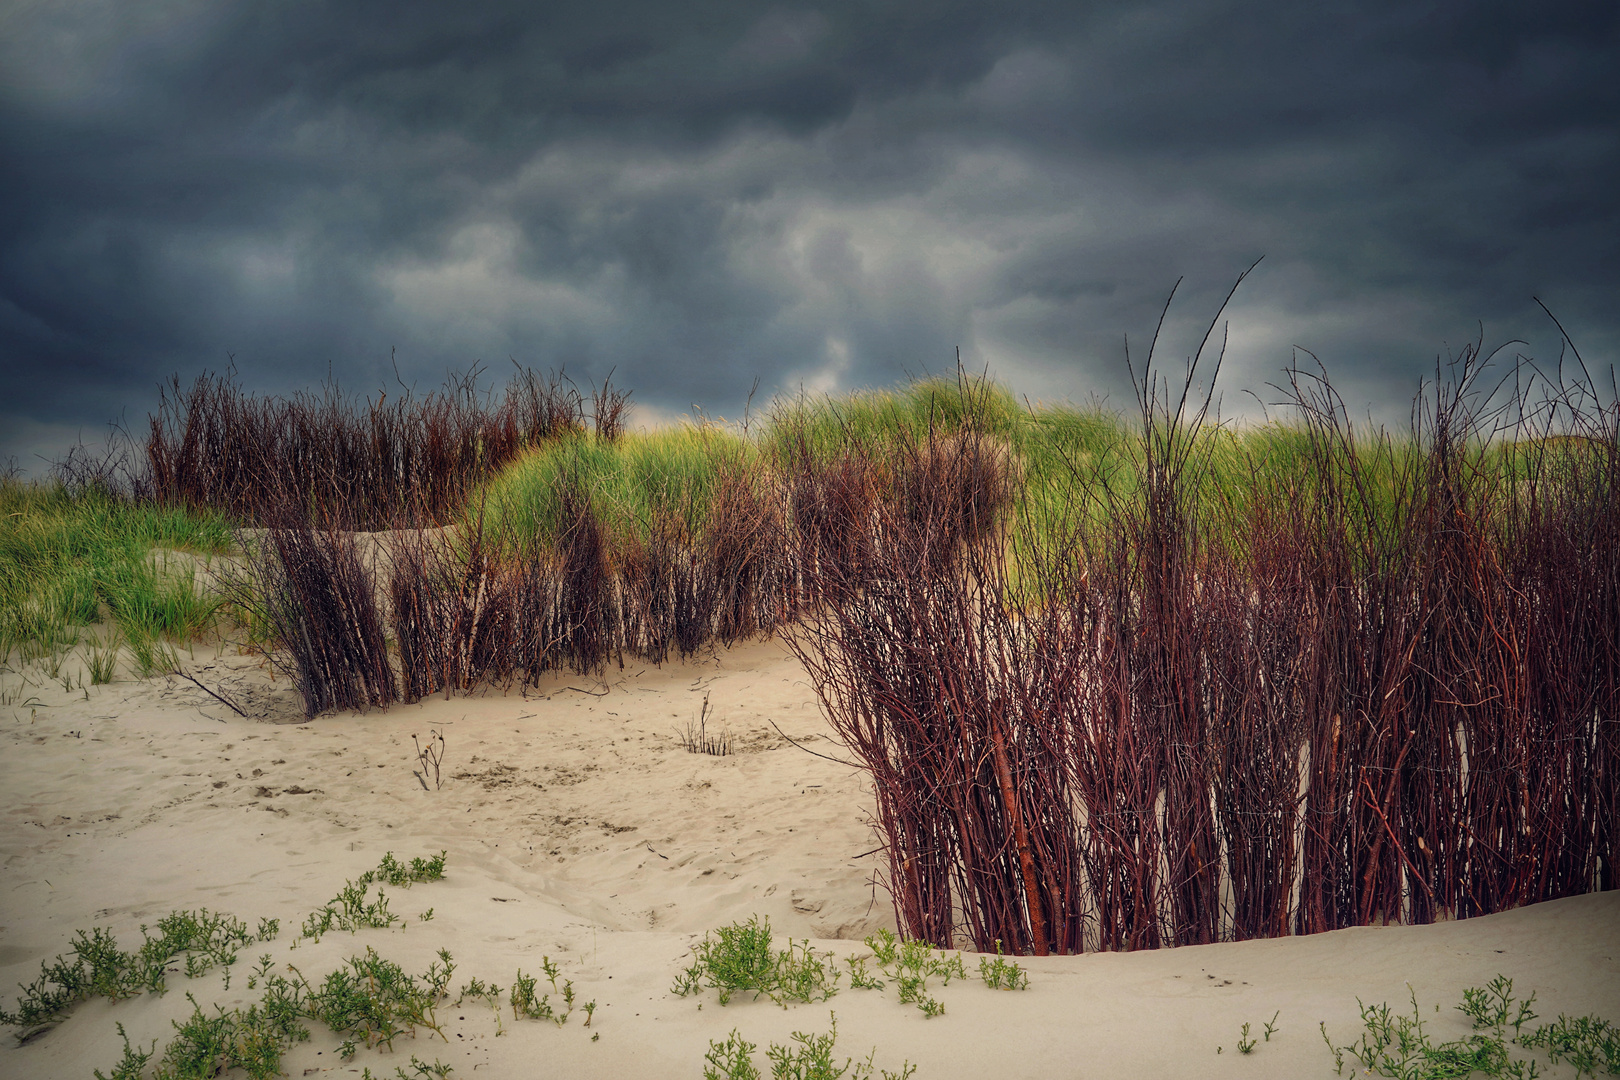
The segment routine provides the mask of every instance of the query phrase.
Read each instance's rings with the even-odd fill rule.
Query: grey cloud
[[[1165,341],[1169,358],[1186,354],[1235,275],[1261,253],[1267,258],[1234,303],[1229,391],[1274,377],[1295,342],[1318,350],[1365,405],[1395,417],[1438,350],[1474,336],[1526,336],[1543,356],[1559,344],[1530,294],[1552,304],[1589,354],[1608,361],[1619,344],[1620,88],[1620,18],[1611,5],[1242,4],[1224,0],[1125,4],[530,5],[350,4],[35,5],[6,14],[0,69],[0,412],[13,418],[0,457],[151,403],[158,379],[238,360],[246,386],[285,393],[333,374],[358,391],[392,380],[391,346],[407,380],[431,385],[447,368],[515,359],[599,380],[610,368],[650,406],[734,412],[757,375],[766,391],[879,383],[951,364],[955,348],[1034,398],[1124,394],[1123,337],[1144,344],[1170,285],[1187,277]]]

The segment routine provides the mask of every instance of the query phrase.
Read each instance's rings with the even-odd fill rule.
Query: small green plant
[[[1577,1076],[1597,1076],[1600,1069],[1610,1075],[1620,1076],[1620,1030],[1608,1021],[1594,1016],[1570,1017],[1561,1014],[1556,1022],[1544,1025],[1518,1040],[1524,1047],[1545,1049],[1554,1064],[1564,1060],[1576,1069]]]
[[[724,1042],[711,1040],[705,1057],[704,1080],[759,1080],[761,1074],[753,1061],[753,1053],[758,1047],[742,1038],[735,1027]]]
[[[980,977],[986,986],[992,989],[1023,990],[1028,988],[1028,977],[1018,964],[1005,960],[1001,950],[1001,942],[997,940],[997,952],[995,958],[981,957],[979,964]]]
[[[836,1064],[834,1058],[837,1031],[835,1014],[830,1014],[831,1030],[825,1035],[793,1031],[790,1045],[771,1043],[766,1051],[773,1080],[839,1080],[847,1075],[853,1080],[909,1080],[917,1068],[906,1061],[899,1072],[875,1068],[875,1048],[864,1062],[846,1058],[842,1065]],[[761,1074],[752,1059],[757,1045],[742,1038],[738,1030],[734,1028],[724,1041],[711,1040],[705,1057],[704,1080],[759,1080]]]
[[[120,636],[114,630],[105,644],[99,646],[93,639],[85,648],[85,663],[90,675],[91,685],[102,685],[113,682],[116,677],[120,646]]]
[[[552,1021],[561,1027],[571,1016],[575,1000],[575,992],[571,981],[565,980],[560,992],[564,1002],[562,1010],[558,1011],[549,1001],[550,995],[538,993],[538,979],[528,976],[518,969],[509,996],[515,1020],[521,1018]],[[547,977],[554,992],[559,992],[556,981],[560,971],[548,957],[543,957],[542,971]],[[587,1008],[587,1026],[596,1006],[593,1001]]]
[[[248,989],[256,989],[259,983],[267,978],[271,969],[274,965],[271,954],[262,954],[258,963],[253,969],[249,976],[247,984]]]
[[[850,983],[852,988],[880,990],[884,989],[885,983],[867,970],[866,965],[867,957],[850,956],[845,959],[846,964],[849,968]]]
[[[393,1040],[402,1034],[414,1035],[418,1028],[429,1030],[447,1041],[436,1017],[436,1005],[446,997],[454,965],[448,952],[441,949],[426,973],[415,978],[368,946],[364,956],[348,958],[346,966],[330,973],[318,988],[307,982],[296,968],[291,968],[304,984],[307,1015],[328,1025],[333,1031],[350,1036],[344,1056],[349,1058],[357,1048],[356,1039],[368,1048],[382,1045],[392,1050]]]
[[[92,1071],[96,1080],[143,1080],[145,1067],[155,1054],[157,1042],[154,1038],[151,1049],[142,1051],[132,1045],[123,1025],[119,1022],[116,1029],[124,1044],[123,1055],[110,1074],[104,1074],[98,1069]]]
[[[396,1066],[395,1073],[396,1080],[445,1080],[453,1071],[452,1067],[435,1059],[432,1064],[424,1063],[412,1053],[409,1073],[404,1066]],[[377,1080],[368,1068],[363,1069],[362,1080]]]
[[[700,992],[706,987],[717,988],[721,1005],[728,1004],[734,993],[753,991],[756,1000],[762,994],[785,1007],[788,1002],[824,1001],[836,994],[842,974],[806,941],[789,940],[786,950],[774,950],[769,922],[753,915],[747,923],[736,923],[707,935],[693,950],[695,961],[677,979],[671,991],[682,997]]]
[[[406,864],[396,859],[391,852],[385,853],[377,868],[363,873],[358,879],[347,881],[336,897],[308,916],[301,929],[301,937],[317,940],[333,930],[355,931],[365,928],[388,928],[401,918],[390,911],[386,895],[379,886],[374,900],[367,901],[370,886],[380,882],[395,887],[409,888],[414,883],[443,880],[446,853],[442,851],[430,858],[416,857]],[[422,921],[431,918],[431,911]]]
[[[1537,1061],[1512,1056],[1510,1046],[1546,1050],[1553,1065],[1565,1060],[1576,1069],[1576,1077],[1596,1077],[1601,1069],[1610,1075],[1620,1075],[1620,1029],[1595,1016],[1565,1017],[1524,1034],[1523,1027],[1537,1018],[1531,1006],[1536,995],[1520,1002],[1513,996],[1512,980],[1500,975],[1484,988],[1467,988],[1458,1009],[1470,1018],[1476,1031],[1490,1031],[1436,1045],[1428,1035],[1414,993],[1410,1015],[1393,1013],[1387,1004],[1360,1007],[1364,1031],[1358,1043],[1336,1046],[1323,1023],[1321,1032],[1341,1076],[1348,1055],[1370,1074],[1404,1080],[1436,1080],[1480,1074],[1512,1080],[1530,1080],[1543,1074]]]
[[[228,914],[200,911],[177,911],[159,920],[155,936],[146,924],[140,927],[144,942],[136,952],[123,951],[111,931],[102,927],[77,931],[70,944],[71,959],[58,955],[54,961],[42,963],[40,976],[31,984],[24,985],[15,1010],[0,1009],[0,1022],[19,1028],[18,1038],[57,1022],[81,1001],[98,995],[116,1001],[144,992],[163,992],[170,963],[183,956],[186,976],[194,978],[217,965],[228,967],[236,961],[239,949],[252,941],[245,925]]]
[[[884,928],[864,941],[888,977],[896,983],[900,1003],[913,1004],[929,1018],[944,1014],[944,1005],[927,993],[927,979],[939,976],[947,986],[952,978],[966,978],[966,970],[960,956],[949,956],[918,939],[900,939]],[[1016,965],[1008,965],[998,957],[1002,977],[1009,977],[1012,971],[1022,976]],[[981,963],[981,978],[986,968]]]
[[[832,1015],[831,1031],[824,1034],[811,1034],[795,1031],[791,1036],[793,1047],[772,1043],[767,1050],[767,1059],[771,1062],[773,1078],[788,1080],[834,1080],[847,1072],[852,1062],[847,1058],[843,1067],[834,1066],[832,1053],[836,1042],[836,1016]]]
[[[498,1000],[501,993],[501,988],[493,984],[487,984],[478,978],[473,978],[463,985],[456,1002],[458,1006],[467,998],[490,1000]]]
[[[1517,1010],[1513,1008],[1515,1001],[1512,991],[1513,981],[1499,974],[1484,988],[1467,988],[1464,992],[1464,1001],[1456,1007],[1470,1018],[1475,1029],[1492,1028],[1500,1034],[1510,1022],[1517,1037],[1524,1024],[1537,1018],[1532,1008],[1536,996],[1533,991],[1530,998],[1517,1002]]]
[[[379,888],[374,899],[367,903],[369,883],[363,878],[359,881],[348,881],[337,896],[307,917],[301,928],[301,936],[318,941],[326,934],[334,930],[345,930],[352,933],[364,928],[387,928],[399,920],[399,916],[390,911],[386,894]]]
[[[1245,1055],[1252,1054],[1258,1042],[1250,1037],[1250,1024],[1246,1022],[1242,1024],[1240,1036],[1237,1045],[1239,1052]]]
[[[944,1014],[944,1005],[926,993],[926,978],[920,975],[910,974],[900,974],[898,978],[898,997],[901,1004],[913,1004],[929,1018]]]
[[[177,671],[180,665],[178,655],[172,647],[155,634],[131,632],[126,636],[139,678],[144,679]]]

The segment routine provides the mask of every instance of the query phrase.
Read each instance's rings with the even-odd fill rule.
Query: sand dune
[[[135,945],[139,926],[183,907],[281,919],[282,935],[243,958],[226,990],[221,972],[172,980],[167,995],[81,1005],[62,1025],[25,1045],[0,1044],[0,1077],[85,1078],[119,1059],[118,1021],[136,1042],[167,1041],[191,991],[202,1003],[247,1004],[246,961],[262,952],[315,975],[368,946],[418,972],[444,947],[456,958],[456,984],[473,975],[505,985],[549,956],[598,1009],[590,1027],[504,1020],[501,1035],[487,1005],[441,1010],[449,1043],[423,1037],[339,1061],[337,1038],[322,1030],[284,1059],[288,1076],[390,1074],[413,1054],[451,1064],[457,1076],[701,1076],[705,1047],[734,1028],[762,1047],[795,1031],[825,1031],[837,1012],[840,1051],[894,1070],[909,1059],[922,1077],[1332,1076],[1318,1021],[1346,1042],[1358,1026],[1356,1000],[1405,1002],[1410,984],[1441,1039],[1467,1031],[1454,1007],[1463,989],[1505,972],[1546,1017],[1595,1011],[1620,1020],[1620,894],[1587,896],[1460,923],[1351,930],[1309,938],[1024,961],[1032,986],[1020,994],[988,990],[975,979],[933,990],[947,1011],[932,1020],[885,992],[845,990],[826,1004],[781,1009],[766,1001],[677,998],[669,989],[703,931],[760,914],[777,930],[842,956],[865,952],[862,937],[895,923],[886,895],[874,889],[870,798],[859,771],[805,751],[841,756],[801,669],[778,642],[726,650],[705,662],[552,678],[537,691],[432,700],[368,715],[325,716],[308,723],[286,679],[272,680],[258,659],[199,647],[185,667],[250,713],[245,720],[181,679],[127,680],[87,691],[2,675],[0,795],[0,998],[7,1006],[77,929],[104,924]],[[301,920],[389,851],[404,857],[448,851],[447,879],[388,892],[405,925],[298,942]],[[686,752],[680,736],[709,699],[709,731],[730,733],[736,753],[721,757]],[[446,741],[440,788],[424,790],[412,741],[439,730]],[[1279,1014],[1277,1034],[1248,1057],[1235,1053],[1239,1029]]]

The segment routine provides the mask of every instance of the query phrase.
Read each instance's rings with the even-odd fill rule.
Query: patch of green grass
[[[305,1013],[347,1038],[340,1052],[345,1060],[351,1058],[359,1046],[392,1048],[394,1040],[403,1034],[414,1037],[418,1028],[432,1031],[446,1041],[436,1014],[436,1006],[448,996],[448,989],[455,966],[449,953],[442,948],[423,976],[411,976],[399,965],[380,956],[373,947],[367,946],[364,956],[349,957],[344,966],[329,973],[319,986],[309,983],[296,968],[291,968],[303,984]]]
[[[468,503],[469,517],[482,510],[486,532],[521,545],[554,545],[571,524],[564,501],[566,491],[587,497],[598,518],[623,535],[646,539],[659,519],[675,520],[692,536],[702,531],[716,490],[725,477],[757,470],[759,447],[721,425],[690,425],[646,434],[626,434],[612,441],[581,435],[545,444],[506,468]]]
[[[119,634],[115,629],[104,642],[97,642],[93,640],[86,645],[84,656],[85,666],[90,675],[92,685],[101,685],[113,682],[116,678],[121,639]]]
[[[940,1016],[944,1011],[944,1005],[928,994],[928,978],[939,977],[947,986],[952,978],[966,978],[966,971],[960,956],[950,956],[919,939],[900,939],[885,929],[865,939],[865,943],[884,973],[896,983],[900,1003],[914,1005],[928,1017]],[[997,955],[998,977],[1012,978],[1007,964]]]
[[[1016,962],[1008,961],[1001,952],[1001,942],[997,940],[997,955],[992,959],[988,957],[981,957],[979,964],[980,978],[989,989],[1024,990],[1028,988],[1028,976]]]
[[[229,524],[221,515],[139,505],[97,488],[71,492],[59,484],[34,484],[0,477],[0,651],[21,650],[24,662],[79,644],[80,629],[109,616],[136,654],[138,668],[159,671],[167,658],[160,640],[183,641],[205,633],[219,612],[220,600],[198,592],[193,573],[150,564],[153,549],[179,550],[205,556],[227,552],[231,543]]]
[[[0,1023],[18,1028],[19,1039],[59,1021],[79,1003],[97,995],[115,1001],[147,992],[164,993],[169,966],[181,958],[187,978],[195,978],[218,966],[225,968],[228,989],[230,971],[244,946],[275,939],[280,929],[279,919],[261,919],[256,933],[230,913],[178,910],[158,920],[156,927],[141,925],[142,943],[134,952],[121,949],[113,932],[102,926],[78,931],[70,943],[69,954],[42,963],[39,978],[23,987],[14,1010],[0,1009]],[[399,918],[389,912],[381,894],[370,905],[364,901],[367,888],[380,880],[407,889],[412,883],[443,880],[446,852],[402,862],[387,852],[375,870],[369,870],[305,922],[305,937],[312,924],[328,930],[390,925]],[[250,988],[265,976],[266,968],[250,979]]]
[[[69,946],[71,954],[42,963],[40,976],[31,984],[25,984],[14,1011],[0,1009],[0,1022],[19,1028],[19,1037],[59,1021],[79,1003],[97,995],[115,1001],[146,992],[163,993],[170,964],[183,957],[185,974],[192,979],[217,966],[231,967],[241,948],[255,940],[245,925],[231,915],[204,910],[176,911],[158,921],[155,935],[148,926],[142,925],[143,944],[131,953],[120,948],[115,935],[104,926],[78,931]]]
[[[387,928],[402,918],[390,911],[386,894],[379,888],[374,899],[367,899],[372,884],[385,883],[395,887],[409,888],[413,883],[443,880],[446,852],[441,851],[437,856],[415,857],[408,864],[398,861],[390,851],[386,853],[377,867],[346,883],[336,896],[307,917],[301,929],[301,937],[316,940],[335,930],[353,932],[366,928]]]
[[[282,979],[268,990],[264,1001],[243,1009],[226,1010],[217,1004],[213,1015],[208,1014],[189,991],[186,996],[194,1008],[187,1020],[172,1022],[177,1034],[166,1048],[153,1080],[207,1080],[227,1071],[240,1068],[253,1080],[270,1080],[281,1075],[281,1058],[294,1043],[309,1039],[309,1031],[300,1023],[301,1005],[291,984]],[[126,1037],[125,1058],[120,1067],[130,1060],[131,1050]]]
[[[788,940],[788,948],[779,951],[774,948],[768,919],[752,916],[747,923],[735,923],[709,934],[693,949],[694,962],[677,980],[671,991],[682,997],[701,992],[705,987],[718,989],[721,1005],[728,1004],[733,994],[752,991],[756,1000],[761,994],[784,1007],[790,1002],[824,1001],[836,994],[842,974],[829,963],[829,958],[813,949],[807,941]]]
[[[833,1054],[837,1036],[836,1015],[831,1013],[831,1030],[825,1034],[793,1031],[790,1044],[770,1043],[766,1054],[773,1080],[839,1080],[847,1075],[852,1080],[908,1080],[917,1070],[907,1061],[898,1072],[875,1068],[876,1049],[863,1062],[848,1058],[839,1066]],[[705,1058],[703,1080],[758,1080],[761,1075],[752,1057],[758,1046],[742,1038],[738,1030],[734,1028],[725,1041],[711,1040]]]
[[[709,933],[693,950],[694,962],[678,976],[670,992],[685,998],[711,988],[718,990],[720,1004],[727,1005],[734,994],[751,991],[755,999],[765,995],[778,1004],[826,1001],[837,993],[843,974],[808,942],[789,939],[787,949],[776,950],[768,920],[756,916]],[[886,929],[864,939],[871,956],[845,957],[852,988],[882,990],[888,985],[878,974],[895,984],[900,1003],[914,1005],[927,1017],[943,1015],[946,1007],[929,993],[929,979],[939,979],[947,986],[953,978],[966,979],[967,972],[961,956],[945,953],[920,940],[899,938]],[[1027,989],[1027,973],[998,953],[995,958],[981,958],[980,977],[991,989]],[[867,968],[869,959],[879,965],[876,974]]]
[[[1410,994],[1411,1013],[1393,1011],[1387,1003],[1369,1005],[1359,1002],[1363,1029],[1357,1042],[1337,1046],[1322,1023],[1319,1028],[1341,1076],[1348,1058],[1369,1075],[1401,1080],[1445,1080],[1475,1076],[1524,1080],[1547,1075],[1538,1060],[1513,1054],[1513,1048],[1546,1050],[1550,1064],[1565,1062],[1574,1067],[1576,1077],[1620,1076],[1620,1028],[1597,1016],[1566,1017],[1525,1032],[1524,1027],[1537,1018],[1532,1008],[1536,994],[1521,1000],[1514,997],[1512,980],[1498,974],[1485,988],[1467,988],[1457,1009],[1470,1018],[1475,1032],[1465,1038],[1435,1043],[1414,992]],[[1267,1039],[1275,1026],[1267,1024]]]
[[[834,397],[803,395],[775,403],[759,437],[774,461],[798,460],[805,455],[819,464],[834,460],[847,448],[854,445],[881,447],[903,442],[917,445],[931,433],[950,434],[967,427],[1021,449],[1030,427],[1030,414],[1006,388],[984,380],[930,378],[915,381],[900,389],[858,391]]]
[[[157,1044],[155,1039],[151,1048],[143,1052],[133,1045],[120,1021],[115,1027],[124,1044],[123,1055],[110,1074],[104,1074],[98,1068],[92,1072],[96,1080],[144,1080],[144,1068],[155,1054]]]
[[[123,1053],[109,1074],[95,1069],[96,1080],[207,1080],[239,1069],[253,1080],[281,1077],[283,1055],[296,1043],[311,1037],[303,1020],[317,1020],[345,1039],[339,1050],[346,1061],[362,1047],[391,1050],[396,1039],[427,1030],[448,1042],[435,1010],[448,998],[455,963],[443,948],[424,974],[412,975],[368,946],[363,956],[354,956],[316,982],[289,964],[290,978],[275,971],[271,954],[263,954],[246,981],[248,990],[263,990],[260,999],[243,1008],[205,1007],[188,991],[191,1015],[172,1023],[175,1034],[159,1056],[157,1039],[146,1049],[132,1042],[120,1022]],[[220,964],[228,974],[242,946],[272,940],[279,931],[278,919],[261,919],[256,935],[234,916],[205,911],[175,911],[159,921],[155,930],[142,926],[143,945],[134,952],[123,951],[106,927],[78,933],[71,944],[71,956],[43,964],[40,979],[24,989],[15,1011],[0,1010],[0,1022],[17,1027],[20,1040],[62,1019],[76,1003],[94,995],[117,1000],[148,992],[162,993],[170,964],[183,955],[185,975],[193,978]],[[444,878],[445,853],[403,861],[390,854],[348,887],[363,891],[379,881],[401,887]],[[394,1075],[404,1080],[441,1080],[453,1071],[440,1061],[424,1062],[413,1054],[409,1066],[396,1067]],[[460,998],[485,998],[498,1008],[501,989],[476,979],[465,985]],[[576,1003],[573,984],[565,979],[560,991],[564,1010],[544,1017],[564,1024]],[[542,966],[555,992],[560,970],[547,956]],[[597,1003],[583,1004],[588,1023]],[[147,1066],[156,1058],[156,1067],[148,1079]],[[537,980],[525,980],[531,992]]]

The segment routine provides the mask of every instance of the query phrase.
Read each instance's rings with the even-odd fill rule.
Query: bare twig
[[[247,715],[242,708],[229,698],[205,685],[193,675],[176,666],[173,673],[185,679],[245,719]]]

